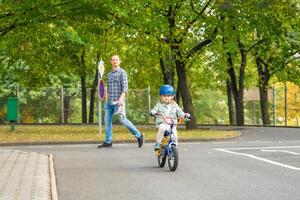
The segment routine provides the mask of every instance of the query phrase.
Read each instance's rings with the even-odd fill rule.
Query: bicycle
[[[164,167],[167,159],[168,159],[168,164],[170,171],[174,171],[177,169],[179,158],[178,151],[175,139],[174,140],[174,135],[173,128],[182,122],[184,118],[186,122],[191,120],[187,117],[183,118],[173,118],[165,116],[162,114],[158,113],[154,114],[157,116],[158,115],[162,116],[163,119],[166,124],[170,125],[170,129],[165,131],[164,134],[162,141],[161,141],[159,149],[155,151],[158,159],[158,163],[159,167]],[[170,119],[171,122],[167,122],[169,121],[166,119]],[[177,119],[179,121],[176,123]]]

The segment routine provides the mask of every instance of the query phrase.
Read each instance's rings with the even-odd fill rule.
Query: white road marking
[[[218,144],[227,144],[238,143],[236,142],[213,142],[211,143]]]
[[[295,143],[300,142],[300,140],[296,140],[294,141],[279,141],[282,142],[291,143]]]
[[[261,149],[261,151],[266,152],[281,152],[290,154],[295,155],[300,155],[298,153],[290,151],[280,150],[273,150]]]
[[[248,157],[258,160],[272,164],[283,167],[288,168],[294,170],[300,171],[300,168],[292,166],[277,162],[263,158],[249,154],[236,152],[224,149],[218,148],[214,150],[216,150],[221,151],[232,154],[245,156]]]
[[[271,146],[267,147],[248,147],[242,148],[244,147],[238,148],[240,147],[236,148],[226,148],[226,150],[247,150],[262,149],[296,149],[300,148],[300,146]]]
[[[274,141],[253,141],[251,142],[247,142],[250,143],[272,143]]]

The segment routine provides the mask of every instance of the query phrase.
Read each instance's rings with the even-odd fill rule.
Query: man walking
[[[143,134],[139,132],[135,126],[126,118],[126,111],[125,107],[126,99],[126,95],[128,91],[128,83],[127,74],[125,70],[120,67],[121,60],[118,55],[113,55],[111,59],[112,71],[108,75],[107,87],[106,100],[104,108],[105,108],[105,135],[106,133],[105,141],[100,145],[96,148],[111,147],[112,145],[112,119],[114,114],[117,113],[120,121],[123,125],[127,127],[130,132],[137,138],[138,147],[142,147],[144,140]]]

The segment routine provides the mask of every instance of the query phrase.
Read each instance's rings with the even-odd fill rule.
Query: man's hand
[[[121,106],[125,103],[124,102],[126,94],[127,93],[123,92],[120,97],[118,101],[118,105]]]
[[[123,98],[120,97],[118,101],[118,105],[121,106],[122,106],[124,101]]]

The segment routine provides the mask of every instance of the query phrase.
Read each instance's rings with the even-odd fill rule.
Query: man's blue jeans
[[[128,128],[128,129],[136,138],[140,138],[141,134],[136,128],[126,117],[125,102],[124,104],[122,113],[117,113],[118,109],[118,104],[112,104],[111,102],[107,101],[105,104],[104,109],[105,107],[105,132],[106,134],[105,143],[111,143],[112,141],[112,122],[113,116],[116,112],[118,115],[119,119],[120,123],[121,123]]]

